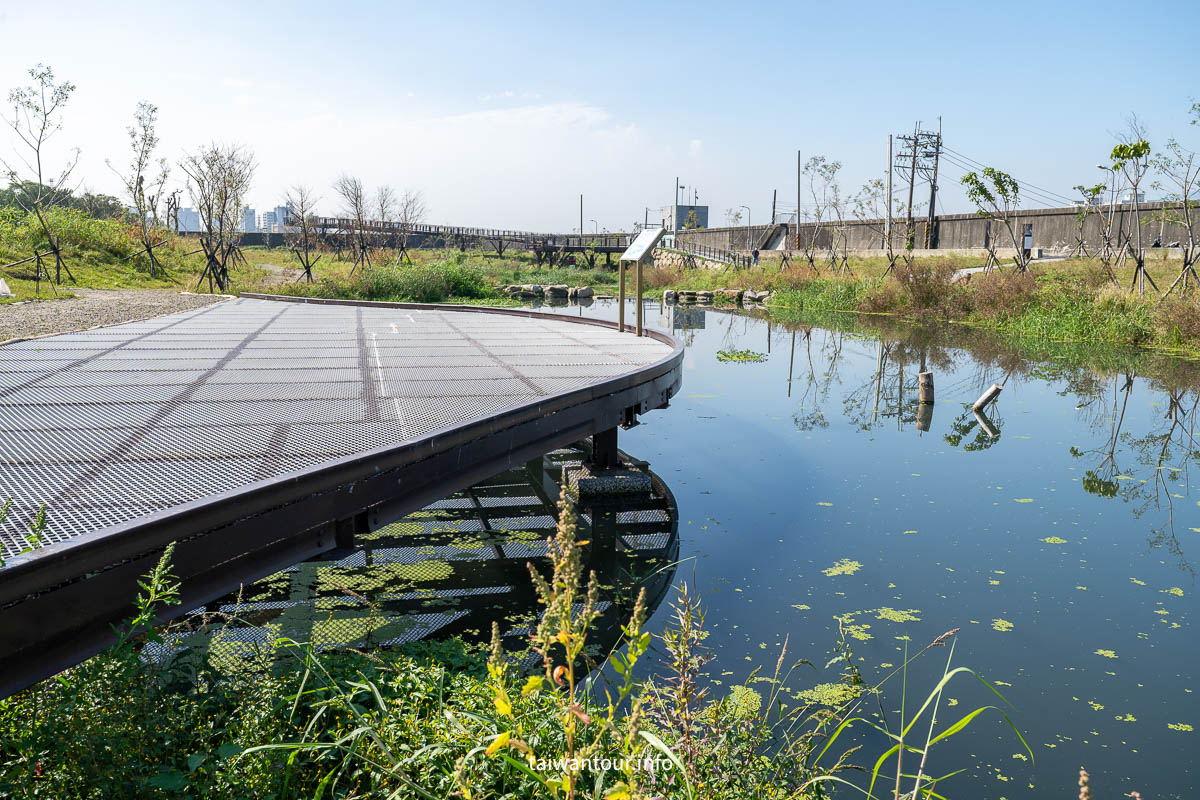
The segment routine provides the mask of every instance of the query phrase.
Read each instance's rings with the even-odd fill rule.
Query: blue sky
[[[432,222],[561,231],[578,225],[578,194],[584,194],[585,228],[627,228],[648,207],[670,203],[676,175],[710,205],[715,225],[727,208],[748,204],[753,222],[766,221],[774,188],[783,207],[795,205],[795,150],[842,161],[842,191],[851,193],[884,169],[886,136],[941,117],[948,147],[1054,193],[1071,196],[1074,183],[1094,182],[1126,114],[1136,111],[1156,144],[1172,135],[1200,150],[1200,128],[1187,125],[1200,59],[1193,47],[1200,4],[1183,2],[945,3],[428,3],[20,3],[0,0],[0,89],[24,83],[24,69],[42,60],[79,87],[55,146],[82,148],[80,175],[92,189],[115,192],[118,185],[103,161],[126,159],[125,129],[138,99],[160,106],[162,153],[173,159],[211,139],[243,142],[255,151],[260,167],[249,200],[260,209],[276,204],[289,184],[308,183],[319,190],[329,213],[337,209],[328,184],[343,170],[376,184],[424,190]],[[946,211],[969,211],[956,182],[962,171],[948,164],[939,202]]]

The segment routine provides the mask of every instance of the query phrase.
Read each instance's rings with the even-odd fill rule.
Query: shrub
[[[908,297],[910,307],[914,310],[944,310],[947,300],[958,289],[953,282],[955,268],[952,264],[931,260],[915,260],[911,263],[898,262],[895,271],[896,278]]]
[[[1187,345],[1196,345],[1200,340],[1200,304],[1193,298],[1183,299],[1169,296],[1159,304],[1155,311],[1155,324],[1160,333],[1160,338],[1163,344],[1174,347],[1181,347]]]
[[[882,281],[865,294],[859,306],[858,310],[868,313],[895,313],[904,307],[905,298],[898,282],[894,281]]]
[[[393,262],[381,265],[369,265],[364,268],[356,287],[358,297],[368,300],[387,300],[431,303],[440,302],[452,297],[477,298],[490,297],[495,293],[487,286],[483,270],[468,263],[463,254],[457,253],[444,259],[426,263]]]
[[[1022,272],[1014,270],[995,270],[988,274],[973,274],[969,287],[972,298],[971,304],[974,310],[986,317],[1012,316],[1022,313],[1033,300],[1036,289],[1036,278],[1030,271]]]

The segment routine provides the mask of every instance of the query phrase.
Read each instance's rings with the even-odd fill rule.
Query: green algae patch
[[[1050,544],[1063,544],[1067,543],[1067,540],[1060,537],[1055,536],[1052,536],[1041,539],[1040,541]]]
[[[859,571],[863,566],[861,562],[856,561],[849,559],[841,559],[831,567],[822,570],[823,574],[831,577],[841,575],[852,575]]]
[[[754,363],[764,362],[768,359],[766,354],[749,350],[741,350],[728,349],[718,351],[717,356],[717,360],[721,362]]]
[[[861,687],[848,685],[843,683],[827,683],[818,685],[793,695],[794,699],[808,704],[821,705],[832,707],[838,707],[859,697],[864,691]]]
[[[1114,650],[1107,649],[1098,649],[1094,651],[1094,654],[1107,658],[1112,659],[1117,659],[1118,657]]]
[[[992,628],[997,631],[1002,632],[1008,632],[1012,631],[1014,626],[1012,622],[999,618],[997,618],[992,620]]]
[[[889,607],[881,607],[873,611],[877,619],[898,623],[911,622],[919,622],[921,617],[917,616],[921,613],[918,609],[898,610]]]
[[[1194,730],[1193,725],[1186,723],[1168,723],[1167,726],[1169,729],[1183,732],[1191,732]]]

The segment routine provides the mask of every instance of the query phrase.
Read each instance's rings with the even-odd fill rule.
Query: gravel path
[[[116,290],[72,289],[76,297],[65,299],[0,305],[0,344],[12,339],[29,338],[117,324],[169,314],[204,306],[227,298],[221,295],[184,294],[171,290]]]

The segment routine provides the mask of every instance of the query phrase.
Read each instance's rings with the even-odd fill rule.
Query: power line
[[[1044,204],[1048,207],[1060,207],[1066,199],[1058,195],[1052,195],[1040,190],[1031,184],[1024,184],[1018,181],[1019,187],[1022,194]],[[943,153],[943,158],[949,163],[953,165],[964,173],[971,172],[979,167],[964,163],[948,153]],[[1066,201],[1069,206],[1071,201]]]
[[[1028,186],[1046,196],[1054,197],[1069,204],[1073,203],[1074,199],[1065,196],[1023,180],[1017,178],[1019,184],[1021,188]],[[979,168],[983,168],[988,166],[960,152],[944,146],[944,151],[951,153]]]

